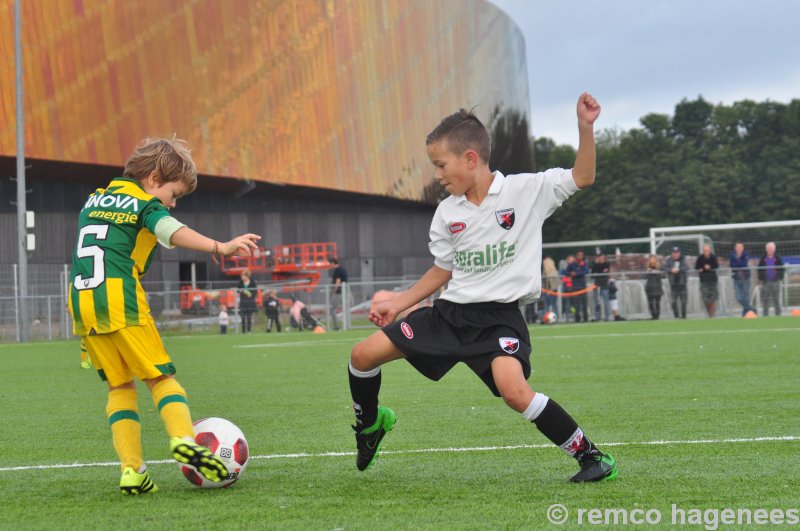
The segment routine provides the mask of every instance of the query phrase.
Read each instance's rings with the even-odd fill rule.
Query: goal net
[[[737,292],[728,257],[740,241],[749,255],[750,282],[746,294],[747,304],[763,315],[762,292],[758,264],[767,243],[774,242],[778,254],[785,264],[778,291],[779,305],[783,314],[800,306],[800,220],[789,221],[651,228],[649,237],[548,243],[543,244],[543,257],[551,257],[562,275],[568,258],[582,251],[588,266],[596,262],[598,253],[612,266],[606,275],[590,275],[588,279],[588,305],[591,318],[605,318],[605,312],[598,297],[600,293],[594,286],[600,276],[615,279],[620,314],[626,318],[641,319],[651,317],[645,289],[648,256],[652,254],[657,255],[660,266],[664,265],[674,247],[680,248],[689,272],[687,282],[687,316],[692,317],[705,317],[706,311],[702,300],[698,272],[694,269],[697,256],[701,254],[704,245],[708,244],[719,258],[717,316],[738,316],[745,312]],[[660,318],[672,318],[670,283],[664,278],[660,312]],[[558,304],[568,309],[571,295],[562,284],[558,289]],[[570,320],[570,315],[564,315],[565,320]]]
[[[704,245],[709,245],[720,261],[719,285],[721,309],[727,313],[733,313],[742,307],[737,301],[729,258],[734,251],[737,243],[741,243],[748,254],[751,277],[750,302],[754,308],[763,309],[761,298],[762,284],[759,280],[759,260],[765,255],[767,243],[775,243],[776,253],[785,262],[779,292],[780,304],[783,310],[800,305],[800,219],[785,221],[650,228],[650,253],[662,256],[669,256],[673,247],[679,246],[691,269],[698,255],[702,254]]]

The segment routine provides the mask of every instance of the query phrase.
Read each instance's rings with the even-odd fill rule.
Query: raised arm
[[[429,296],[451,279],[452,272],[434,265],[411,287],[393,299],[376,304],[370,311],[369,320],[381,328],[394,321],[398,314]]]
[[[577,109],[579,136],[579,145],[573,170],[573,178],[578,188],[582,189],[592,185],[595,181],[596,167],[596,151],[593,125],[600,113],[601,109],[596,99],[588,93],[582,93],[577,104]]]

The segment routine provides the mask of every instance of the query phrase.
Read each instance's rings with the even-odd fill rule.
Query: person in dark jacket
[[[676,246],[672,248],[671,256],[666,260],[665,269],[669,279],[671,302],[672,308],[675,318],[686,318],[687,300],[687,267],[680,248]]]
[[[649,255],[645,287],[645,291],[647,298],[649,311],[653,320],[658,320],[660,316],[661,299],[663,295],[663,289],[662,280],[664,277],[664,273],[659,264],[658,257],[654,255]]]
[[[710,244],[703,245],[703,253],[697,257],[695,264],[695,269],[699,271],[699,275],[701,291],[701,296],[709,317],[714,317],[718,298],[718,279],[717,270],[719,267],[717,256],[712,252]]]
[[[566,272],[572,278],[572,290],[578,292],[582,292],[573,297],[573,303],[576,309],[575,318],[576,322],[588,322],[588,304],[586,292],[586,275],[589,274],[589,269],[585,259],[585,253],[582,251],[578,251],[575,256],[575,260],[572,264],[568,265]]]
[[[729,256],[729,264],[734,283],[735,295],[738,302],[742,307],[742,317],[748,312],[754,310],[750,303],[750,285],[751,273],[749,267],[749,255],[742,242],[737,242],[733,250]]]
[[[330,299],[330,312],[334,330],[339,330],[339,323],[337,317],[337,313],[340,307],[344,310],[343,301],[343,284],[348,283],[348,275],[346,269],[341,265],[336,257],[329,258],[330,263],[336,267],[331,271],[332,284],[332,291]]]
[[[626,321],[627,319],[623,317],[619,314],[619,302],[617,296],[618,288],[614,279],[609,277],[608,291],[609,289],[609,303],[611,311],[614,321]]]
[[[608,287],[608,282],[610,270],[610,265],[602,252],[598,252],[595,261],[592,265],[591,272],[596,288],[595,293],[595,311],[594,320],[600,320],[601,316],[601,300],[603,304],[603,317],[605,321],[610,321],[610,311]]]
[[[252,326],[252,317],[256,310],[256,302],[257,290],[255,281],[251,277],[250,270],[244,269],[241,274],[239,283],[237,287],[239,294],[239,308],[242,321],[242,332],[247,333],[251,332]]]
[[[264,308],[267,321],[266,330],[268,333],[272,331],[273,324],[275,324],[277,332],[281,332],[281,325],[279,316],[280,304],[277,298],[275,289],[268,292],[268,294],[264,301]]]
[[[784,276],[784,263],[781,258],[776,253],[776,246],[774,242],[769,242],[765,248],[766,253],[759,261],[758,277],[761,284],[761,298],[763,309],[763,315],[768,316],[770,302],[774,307],[776,316],[781,316],[780,293],[780,285]]]

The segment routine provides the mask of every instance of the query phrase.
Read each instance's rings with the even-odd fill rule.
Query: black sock
[[[587,453],[593,453],[597,451],[593,444],[585,436],[573,418],[556,402],[551,397],[542,411],[533,422],[544,435],[568,454],[578,459]]]
[[[381,383],[381,372],[379,367],[371,371],[364,372],[354,369],[350,364],[348,370],[351,395],[356,416],[356,428],[361,429],[372,426],[377,421],[378,396]]]

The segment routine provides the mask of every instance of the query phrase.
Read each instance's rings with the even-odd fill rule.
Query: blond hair
[[[180,181],[187,186],[187,194],[195,191],[197,184],[197,170],[191,156],[187,141],[175,138],[170,139],[148,137],[138,144],[133,153],[126,162],[123,174],[124,177],[142,181],[155,171],[156,181],[162,184],[170,182]]]
[[[543,272],[544,276],[549,276],[558,275],[558,271],[556,267],[553,259],[549,257],[545,257],[542,262],[543,266]]]

